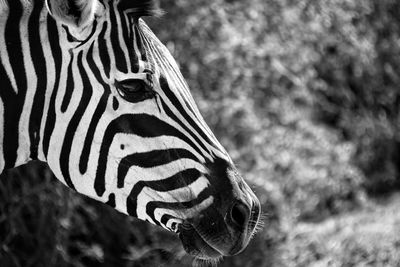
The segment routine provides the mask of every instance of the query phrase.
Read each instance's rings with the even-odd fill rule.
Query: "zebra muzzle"
[[[252,208],[241,201],[237,200],[223,213],[216,206],[211,206],[205,210],[196,218],[185,220],[179,227],[179,236],[186,251],[197,258],[204,259],[212,259],[219,258],[223,256],[232,256],[237,254],[244,250],[247,246],[255,229],[254,222],[259,221],[259,203],[254,203]]]

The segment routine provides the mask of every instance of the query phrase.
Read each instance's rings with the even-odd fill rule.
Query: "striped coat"
[[[205,259],[236,254],[246,246],[259,220],[260,206],[256,197],[237,172],[229,156],[205,123],[173,58],[140,17],[157,13],[153,1],[117,0],[113,1],[86,0],[0,0],[0,125],[0,171],[23,164],[30,160],[46,161],[59,180],[74,190],[115,207],[119,211],[179,233],[186,251],[196,256]],[[215,221],[215,225],[209,225],[209,219]]]

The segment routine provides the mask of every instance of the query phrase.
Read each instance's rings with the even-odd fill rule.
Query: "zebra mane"
[[[139,1],[131,0],[121,0],[119,4],[119,6],[132,16],[138,18],[144,16],[154,16],[158,17],[162,15],[163,11],[158,7],[157,1],[153,0],[137,0]]]

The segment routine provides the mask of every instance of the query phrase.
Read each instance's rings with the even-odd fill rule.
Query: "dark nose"
[[[250,207],[239,201],[233,204],[229,212],[229,216],[227,216],[229,221],[228,223],[232,226],[241,231],[245,230],[249,220],[251,210]]]

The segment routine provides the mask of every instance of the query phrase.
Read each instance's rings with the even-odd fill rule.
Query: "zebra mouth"
[[[198,259],[207,260],[216,260],[220,259],[223,255],[218,249],[213,246],[211,241],[212,237],[208,238],[201,234],[201,231],[196,230],[196,229],[191,223],[187,222],[183,222],[179,227],[179,237],[181,241],[186,252],[191,255]]]

